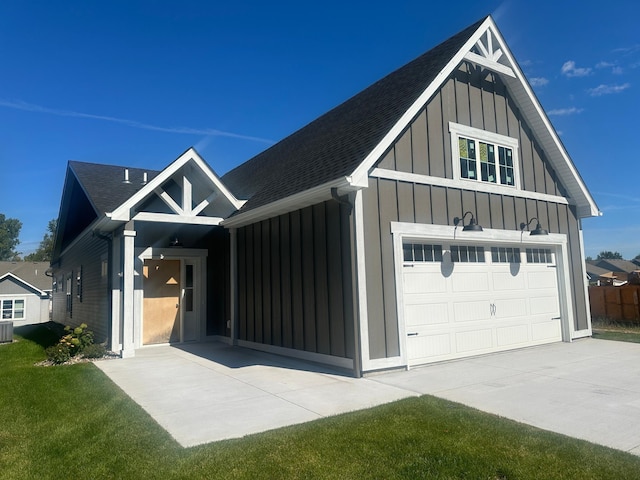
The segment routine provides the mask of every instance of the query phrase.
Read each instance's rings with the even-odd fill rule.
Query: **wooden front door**
[[[180,260],[148,260],[144,261],[143,271],[144,279],[143,289],[144,293],[143,308],[143,345],[177,342],[181,341],[180,314]]]

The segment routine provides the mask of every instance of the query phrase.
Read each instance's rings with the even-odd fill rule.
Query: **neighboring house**
[[[52,269],[59,290],[54,293],[53,318],[60,323],[85,322],[116,351],[127,357],[144,345],[213,339],[329,364],[362,373],[589,336],[591,327],[586,288],[581,218],[599,215],[599,210],[492,19],[487,16],[220,178],[192,148],[160,172],[69,161],[64,185]],[[530,235],[527,225],[543,227]]]
[[[609,278],[608,276],[611,272],[608,270],[595,266],[592,261],[586,260],[585,264],[587,279],[590,286],[598,286],[605,285],[609,283]]]
[[[0,262],[0,303],[3,321],[10,320],[16,326],[46,322],[50,320],[50,306],[52,287],[52,279],[45,273],[49,267],[49,262]]]
[[[627,282],[630,274],[639,270],[637,265],[631,261],[619,259],[599,259],[597,260],[592,260],[587,263],[608,271],[612,274],[610,277],[614,278],[619,282]]]

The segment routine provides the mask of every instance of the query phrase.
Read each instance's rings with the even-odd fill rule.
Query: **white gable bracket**
[[[169,208],[177,214],[180,215],[184,214],[183,210],[173,199],[167,192],[158,187],[154,191],[165,203]]]
[[[489,58],[484,57],[473,52],[467,52],[464,57],[467,60],[471,62],[482,66],[497,73],[500,73],[511,77],[516,78],[516,75],[513,69]]]
[[[192,210],[192,215],[196,216],[204,210],[211,202],[217,196],[217,192],[212,192],[212,193]]]

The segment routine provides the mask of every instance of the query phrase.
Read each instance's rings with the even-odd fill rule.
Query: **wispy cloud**
[[[615,63],[610,62],[606,61],[602,61],[598,63],[597,63],[595,67],[597,69],[601,69],[610,68],[612,74],[619,75],[623,73],[623,68],[618,65]]]
[[[533,77],[529,79],[529,83],[535,87],[548,85],[549,81],[547,78],[542,77]]]
[[[67,110],[55,109],[25,102],[19,100],[15,101],[0,99],[0,107],[10,108],[25,111],[48,114],[59,116],[68,117],[82,118],[105,121],[120,124],[134,128],[168,133],[181,134],[213,136],[226,137],[271,144],[273,141],[268,139],[208,128],[174,127],[166,127],[148,124],[132,120],[108,116],[71,111]]]
[[[619,85],[608,85],[602,84],[597,87],[593,88],[587,90],[591,96],[599,96],[619,93],[627,89],[631,86],[630,83],[626,83]]]
[[[631,54],[636,52],[640,52],[640,44],[637,44],[626,47],[617,48],[612,51],[615,53],[619,53],[625,55],[627,54]]]
[[[588,67],[576,67],[575,61],[569,60],[562,65],[561,72],[562,74],[568,77],[581,77],[591,75],[592,69]]]
[[[577,114],[581,113],[585,109],[574,107],[568,107],[570,108],[554,109],[550,110],[546,113],[551,116],[565,116]]]

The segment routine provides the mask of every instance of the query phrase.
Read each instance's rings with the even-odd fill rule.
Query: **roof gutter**
[[[235,228],[240,227],[282,214],[301,209],[319,202],[337,198],[350,192],[360,190],[364,186],[352,184],[350,177],[343,177],[289,196],[271,203],[250,210],[245,212],[241,212],[224,220],[220,224],[226,228]],[[340,198],[339,203],[349,202]]]

